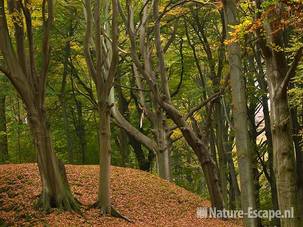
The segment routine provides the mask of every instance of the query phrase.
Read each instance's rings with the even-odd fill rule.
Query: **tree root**
[[[112,206],[111,207],[111,216],[118,218],[120,218],[130,223],[135,223],[127,217],[123,215],[119,212]]]
[[[69,193],[65,196],[51,196],[46,193],[42,193],[39,197],[35,205],[36,208],[44,211],[48,213],[51,212],[51,209],[56,208],[60,210],[67,211],[73,211],[78,213],[81,214],[81,203],[70,194]]]
[[[127,217],[123,215],[112,206],[111,205],[110,213],[101,210],[101,213],[104,215],[108,215],[112,217],[120,218],[130,223],[135,223]],[[96,202],[89,207],[91,208],[101,208],[101,207],[99,203],[100,202]]]

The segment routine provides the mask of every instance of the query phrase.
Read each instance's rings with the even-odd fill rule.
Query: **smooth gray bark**
[[[235,42],[227,46],[230,71],[230,79],[232,94],[232,100],[234,125],[235,133],[237,154],[240,178],[241,192],[241,202],[243,211],[247,212],[249,208],[256,209],[256,201],[254,189],[254,183],[252,169],[252,157],[251,144],[248,132],[247,103],[246,90],[242,73],[241,50],[239,43]],[[234,30],[230,27],[238,24],[236,3],[234,0],[225,0],[223,1],[226,26],[227,33]],[[245,216],[245,225],[251,227],[257,226],[257,219],[250,219]]]

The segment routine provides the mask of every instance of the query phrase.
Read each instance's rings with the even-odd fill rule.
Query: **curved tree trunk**
[[[130,142],[133,148],[139,163],[140,169],[149,170],[151,165],[151,162],[153,158],[152,152],[157,155],[157,160],[159,172],[160,177],[167,180],[170,180],[169,154],[169,148],[165,130],[162,124],[161,120],[156,121],[158,122],[155,126],[158,138],[157,139],[157,143],[145,135],[135,127],[133,126],[124,118],[116,107],[117,106],[113,106],[111,111],[112,115],[116,122],[118,126],[122,128],[127,132],[129,136]],[[138,153],[144,151],[134,143],[140,143],[146,147],[149,151],[148,159],[146,160],[143,153],[142,154]]]
[[[138,164],[140,170],[146,171],[150,171],[152,167],[152,162],[154,158],[155,155],[153,151],[152,150],[148,150],[147,158],[146,155],[144,153],[141,142],[136,139],[136,138],[131,135],[133,134],[128,133],[128,136],[129,142],[135,154]]]
[[[224,202],[222,193],[220,185],[219,177],[217,167],[215,163],[211,158],[207,159],[200,154],[199,156],[197,153],[199,161],[201,165],[206,181],[208,190],[210,197],[211,202],[213,207],[215,207],[219,210],[222,210],[224,207]]]
[[[197,156],[205,176],[208,190],[210,195],[210,199],[213,207],[215,207],[219,210],[224,208],[224,203],[221,189],[219,180],[219,176],[217,166],[211,154],[206,147],[203,142],[197,135],[194,131],[186,122],[182,116],[174,106],[168,103],[160,102],[161,105],[168,115],[180,129],[184,138],[188,144],[193,150]]]
[[[65,210],[79,210],[79,204],[74,198],[70,190],[67,179],[63,163],[60,162],[56,157],[51,144],[51,140],[46,119],[45,113],[41,110],[33,109],[28,109],[29,121],[31,131],[33,136],[34,144],[36,148],[38,153],[37,155],[39,171],[41,176],[42,184],[42,192],[37,204],[39,208],[47,211],[52,208],[57,208]]]
[[[42,10],[45,17],[47,11],[47,19],[43,24],[43,46],[41,56],[42,66],[41,73],[37,74],[36,66],[34,61],[35,57],[33,38],[33,29],[31,24],[27,23],[27,33],[29,45],[28,49],[24,45],[25,40],[23,23],[14,23],[15,33],[14,33],[16,44],[16,52],[12,43],[13,37],[10,34],[6,17],[6,13],[4,1],[0,0],[0,48],[5,60],[8,70],[5,74],[10,80],[25,104],[28,115],[30,127],[37,152],[38,165],[41,177],[42,185],[42,192],[37,205],[44,210],[48,210],[54,207],[66,210],[78,210],[78,204],[70,191],[65,173],[64,165],[59,163],[52,148],[49,131],[44,110],[44,102],[50,51],[49,44],[49,37],[53,19],[53,0],[47,0],[47,10]],[[29,22],[30,15],[30,11],[26,6],[22,11],[16,1],[10,1],[9,10],[15,10],[20,14],[21,18]],[[28,50],[28,60],[25,53]],[[29,63],[25,67],[25,61]]]

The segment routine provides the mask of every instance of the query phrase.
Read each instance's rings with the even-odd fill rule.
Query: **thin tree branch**
[[[112,46],[112,54],[111,63],[110,65],[108,77],[106,81],[106,87],[108,94],[110,91],[110,90],[112,87],[115,75],[116,75],[117,67],[119,60],[118,40],[119,39],[118,20],[118,16],[119,12],[117,0],[112,0]]]
[[[1,72],[7,76],[8,77],[10,77],[10,72],[6,69],[4,67],[0,66],[0,72]]]
[[[122,85],[116,82],[114,82],[114,85],[117,86],[131,90],[139,91],[146,92],[151,92],[151,90],[146,89],[142,89],[134,87],[130,87],[128,86]]]
[[[303,54],[303,47],[300,47],[298,51],[296,53],[294,57],[294,59],[286,75],[281,84],[276,92],[277,97],[278,96],[286,89],[287,89],[289,82],[294,76],[298,65],[300,61]]]
[[[218,92],[209,97],[209,98],[201,103],[197,106],[191,109],[188,113],[184,118],[186,120],[190,117],[196,112],[209,103],[215,101],[217,99],[223,94],[224,90],[222,90]]]
[[[88,67],[89,73],[91,77],[94,81],[96,84],[96,71],[89,48],[90,48],[90,42],[92,30],[92,18],[91,5],[91,1],[89,0],[85,0],[85,4],[84,6],[86,14],[86,28],[84,40],[84,54],[86,62]]]
[[[54,4],[52,0],[43,0],[42,12],[43,22],[43,33],[42,54],[42,64],[40,81],[41,97],[40,104],[42,105],[44,101],[44,96],[46,84],[48,68],[49,67],[50,55],[50,45],[49,47],[50,31],[53,23],[54,17],[54,8],[53,4]],[[47,5],[47,12],[46,11],[46,3]],[[46,14],[47,14],[47,18],[46,19]]]
[[[165,45],[163,49],[163,52],[166,53],[170,46],[173,42],[174,41],[176,36],[177,26],[174,26],[173,30],[170,35],[170,37]]]
[[[181,37],[180,42],[180,47],[179,49],[181,61],[181,67],[180,80],[176,89],[172,94],[171,97],[173,97],[178,94],[179,91],[181,87],[183,82],[184,72],[184,62],[183,47],[183,40]]]

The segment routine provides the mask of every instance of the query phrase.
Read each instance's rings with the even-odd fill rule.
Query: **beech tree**
[[[153,13],[154,31],[155,33],[154,46],[156,50],[157,62],[156,66],[153,65],[151,61],[152,57],[150,51],[150,40],[143,42],[146,49],[142,54],[137,46],[137,35],[134,20],[134,13],[132,3],[132,1],[126,1],[127,15],[126,17],[120,4],[120,12],[124,21],[131,47],[131,54],[132,60],[140,74],[151,91],[155,101],[155,105],[159,107],[158,113],[164,111],[175,124],[177,128],[181,129],[182,134],[197,156],[204,173],[211,201],[213,206],[219,209],[224,207],[224,204],[219,179],[218,170],[213,158],[204,142],[203,133],[200,131],[194,131],[199,128],[190,125],[187,121],[195,112],[210,102],[219,97],[222,91],[216,93],[200,105],[194,108],[184,117],[182,115],[174,106],[171,101],[171,99],[165,65],[164,55],[166,47],[163,47],[161,41],[160,28],[161,16],[159,12],[159,1],[152,2],[151,7]],[[138,26],[144,26],[149,20],[142,20]],[[143,7],[143,10],[149,7],[148,1]],[[163,117],[160,117],[158,121],[159,123],[163,122]],[[140,59],[138,53],[139,51],[144,58]]]
[[[262,38],[259,31],[260,44],[264,57],[266,69],[266,76],[269,90],[270,104],[270,112],[271,130],[273,146],[273,164],[277,187],[277,194],[279,209],[283,212],[286,210],[294,209],[295,218],[289,219],[281,219],[281,226],[301,226],[303,222],[302,217],[302,201],[297,198],[302,198],[302,187],[297,183],[300,183],[299,178],[302,173],[302,166],[299,164],[302,157],[301,151],[295,154],[294,143],[292,136],[290,108],[289,110],[287,89],[296,72],[297,67],[303,54],[303,47],[298,47],[293,55],[293,59],[289,64],[287,60],[287,54],[278,48],[284,48],[289,44],[285,42],[285,30],[279,26],[281,22],[287,15],[287,4],[281,3],[276,3],[267,9],[267,16],[263,22],[263,27],[265,31],[265,39]],[[259,10],[261,7],[261,2],[257,1]]]
[[[79,205],[69,189],[64,167],[57,157],[70,164],[99,164],[100,168],[96,202],[93,206],[101,209],[102,214],[125,218],[115,210],[111,201],[111,165],[141,169],[160,176],[210,200],[212,206],[218,209],[269,209],[285,211],[294,208],[295,219],[245,219],[245,226],[301,226],[303,210],[303,114],[303,73],[302,55],[303,51],[303,4],[299,1],[274,1],[270,0],[244,1],[227,0],[219,1],[155,0],[86,0],[82,1],[62,0],[19,0],[0,0],[0,153],[1,171],[13,165],[5,163],[34,162],[36,156],[41,177],[42,191],[37,204],[42,209],[60,208],[66,210],[79,210]],[[28,139],[31,133],[34,143]]]
[[[247,212],[249,208],[256,209],[256,199],[254,189],[252,166],[252,145],[248,131],[247,99],[244,78],[242,73],[241,52],[241,48],[239,43],[230,43],[227,47],[230,72],[230,79],[232,95],[232,101],[234,125],[235,131],[237,155],[239,168],[241,191],[241,202],[243,211]],[[232,26],[236,25],[239,23],[237,15],[237,6],[235,1],[231,0],[224,0],[223,3],[226,28],[229,35],[226,37],[230,37],[230,34],[233,30]],[[257,219],[245,217],[245,226],[257,226]]]
[[[190,7],[190,17],[185,17],[186,36],[193,53],[196,57],[196,46],[193,45],[195,35],[206,56],[207,62],[205,62],[209,69],[209,75],[202,74],[201,63],[195,56],[195,59],[203,89],[203,98],[206,99],[209,95],[209,93],[213,93],[220,92],[220,82],[224,80],[223,70],[225,61],[225,46],[224,42],[226,37],[226,31],[224,21],[224,17],[222,9],[216,10],[213,11],[218,15],[217,20],[213,22],[208,18],[203,18],[204,10],[199,8],[199,4]],[[222,97],[219,97],[213,101],[214,109],[210,115],[213,115],[213,122],[207,123],[210,125],[214,124],[214,128],[209,128],[208,134],[212,134],[216,137],[215,141],[216,145],[216,150],[211,153],[217,153],[218,159],[218,164],[221,188],[222,188],[222,193],[225,205],[227,206],[228,202],[228,195],[227,190],[228,186],[227,179],[228,174],[227,161],[227,157],[229,152],[224,144],[226,139],[225,135],[227,135],[228,128],[222,119],[223,113]],[[212,48],[211,43],[217,41],[212,37],[208,37],[208,27],[211,23],[215,23],[221,22],[221,32],[217,33],[219,43],[217,48]],[[212,83],[209,89],[205,82],[209,78]],[[190,27],[192,27],[193,32],[189,31]]]
[[[134,62],[132,65],[133,78],[134,84],[137,89],[137,96],[139,107],[141,110],[141,125],[145,117],[151,121],[155,137],[154,139],[153,139],[145,135],[127,121],[121,114],[116,105],[112,109],[112,115],[118,126],[122,128],[133,138],[145,146],[147,149],[156,154],[158,167],[159,176],[164,179],[171,180],[170,165],[170,149],[172,142],[169,137],[170,131],[168,128],[166,117],[161,107],[158,103],[153,93],[150,91],[148,95],[144,95],[144,82],[140,76],[140,72]],[[153,16],[157,18],[158,10],[150,7],[148,1],[144,1],[144,5],[140,19],[141,24],[138,29],[139,41],[139,51],[144,62],[144,66],[145,70],[150,71],[152,67],[151,58],[149,51],[150,46],[150,42],[147,38],[147,26],[148,18]],[[130,11],[129,20],[130,20],[129,29],[135,30],[134,13],[129,1],[127,3]],[[147,104],[146,97],[150,99],[152,103]],[[160,37],[156,37],[157,43]],[[122,10],[120,4],[120,13]],[[124,17],[124,22],[126,22],[126,18]],[[166,90],[167,94],[169,91],[167,88]],[[160,28],[158,25],[157,32]]]
[[[42,28],[43,36],[42,41],[41,56],[35,49],[34,31],[33,27],[32,8],[32,3],[12,0],[7,2],[7,8],[4,0],[0,0],[0,49],[4,58],[7,68],[1,68],[3,72],[11,82],[23,101],[28,115],[28,120],[37,153],[37,159],[42,185],[42,192],[39,198],[37,205],[43,209],[48,210],[54,207],[66,210],[78,210],[79,206],[72,194],[69,187],[65,173],[64,165],[58,160],[53,149],[44,104],[49,62],[50,62],[50,45],[49,43],[53,18],[54,9],[52,0],[42,1]],[[7,17],[7,12],[11,13],[8,15],[12,17],[14,30],[10,32]],[[37,56],[41,57],[41,64],[37,63]],[[22,22],[25,21],[25,26]]]
[[[100,175],[99,184],[98,199],[96,206],[100,208],[103,214],[114,214],[111,204],[110,191],[110,174],[111,152],[111,109],[113,106],[113,84],[117,68],[119,58],[118,51],[118,6],[116,0],[108,1],[95,0],[94,10],[93,12],[92,3],[90,0],[86,0],[85,3],[86,29],[84,45],[84,52],[90,76],[91,76],[96,86],[99,118],[99,125],[100,145],[99,149],[100,155]],[[94,45],[95,56],[96,60],[94,62],[91,50],[92,44]],[[110,15],[111,11],[111,25],[107,19]],[[91,33],[94,31],[95,36]],[[111,39],[109,37],[111,31]]]

